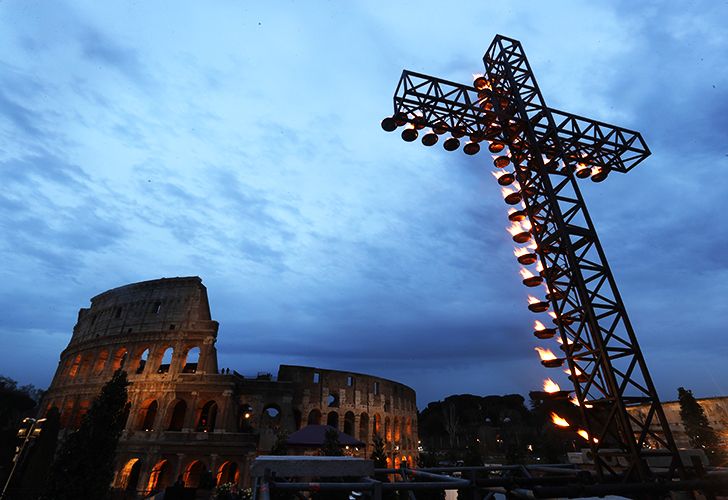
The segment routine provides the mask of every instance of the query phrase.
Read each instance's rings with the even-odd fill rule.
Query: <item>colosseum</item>
[[[219,371],[215,344],[219,325],[211,317],[206,289],[199,277],[178,277],[141,282],[115,288],[91,298],[91,307],[80,309],[69,345],[61,354],[59,366],[42,404],[45,411],[54,406],[60,410],[62,427],[69,430],[77,428],[95,396],[117,368],[128,373],[130,412],[119,445],[113,487],[134,496],[160,491],[181,477],[187,487],[233,482],[242,487],[250,485],[249,465],[255,456],[269,452],[281,432],[290,433],[311,424],[329,424],[366,444],[363,448],[351,453],[369,457],[375,434],[384,438],[390,466],[398,466],[402,459],[414,460],[417,450],[417,412],[415,391],[400,383],[358,373],[299,366],[280,365],[277,378],[267,375],[250,378],[229,370]]]

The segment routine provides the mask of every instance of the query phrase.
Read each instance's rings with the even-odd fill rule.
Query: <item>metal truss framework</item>
[[[484,56],[486,86],[463,85],[404,70],[394,97],[394,119],[401,125],[432,127],[441,134],[445,129],[457,137],[470,136],[471,141],[500,141],[506,143],[542,266],[550,304],[566,354],[565,358],[595,462],[596,473],[601,480],[622,476],[624,481],[647,480],[651,475],[644,458],[657,454],[665,454],[672,474],[684,475],[678,452],[634,332],[577,182],[576,170],[585,164],[604,178],[612,171],[626,173],[649,155],[649,150],[639,133],[547,107],[519,41],[497,35]],[[602,457],[607,449],[621,449],[626,464],[626,474],[619,474]],[[627,407],[646,403],[648,410],[640,413],[628,412]]]

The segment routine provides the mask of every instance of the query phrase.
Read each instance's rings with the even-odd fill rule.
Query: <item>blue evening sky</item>
[[[248,374],[275,370],[280,362],[375,373],[415,387],[420,405],[453,393],[494,394],[534,390],[550,372],[538,364],[527,310],[498,186],[490,176],[488,155],[472,157],[408,143],[382,131],[378,122],[391,112],[392,95],[403,67],[467,83],[482,67],[481,56],[496,32],[521,40],[550,106],[642,131],[654,155],[628,175],[613,175],[603,184],[584,183],[584,193],[661,396],[672,400],[680,384],[703,396],[728,394],[728,229],[724,220],[728,207],[728,5],[719,1],[668,2],[362,2],[130,2],[6,0],[0,3],[0,311],[0,374],[43,387],[50,382],[59,354],[69,340],[78,309],[97,293],[127,283],[161,277],[200,275],[208,288],[214,318],[221,322],[218,344],[220,365]]]

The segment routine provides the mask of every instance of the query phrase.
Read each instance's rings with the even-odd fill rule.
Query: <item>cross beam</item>
[[[481,142],[502,155],[494,159],[495,166],[508,174],[498,178],[499,184],[515,186],[505,201],[521,207],[508,215],[511,222],[525,221],[521,235],[513,237],[517,243],[535,242],[535,251],[518,260],[526,266],[539,262],[543,270],[526,285],[546,285],[546,299],[528,308],[538,313],[550,308],[555,327],[533,332],[539,339],[559,334],[566,356],[542,362],[545,366],[560,366],[566,362],[593,457],[599,479],[622,477],[624,481],[648,480],[651,474],[645,459],[653,455],[667,455],[671,474],[683,475],[682,464],[661,404],[578,184],[578,179],[605,180],[611,171],[626,173],[651,154],[639,133],[547,107],[519,41],[497,35],[484,56],[485,74],[468,86],[404,70],[394,97],[394,115],[381,123],[388,132],[405,125],[402,137],[408,142],[418,138],[418,130],[433,129],[422,137],[423,144],[433,146],[441,135],[451,135],[444,143],[445,150],[456,150],[462,137],[471,139],[462,149],[468,154],[478,154]],[[606,454],[616,448],[627,463],[624,471],[617,471]],[[647,404],[643,413],[627,412],[629,406]]]

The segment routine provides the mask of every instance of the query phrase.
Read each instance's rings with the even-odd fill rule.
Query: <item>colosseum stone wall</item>
[[[68,431],[78,427],[90,404],[117,368],[126,370],[129,380],[129,414],[119,445],[113,487],[143,496],[159,490],[181,478],[187,486],[195,487],[204,482],[249,484],[249,464],[256,455],[269,452],[280,432],[292,432],[310,423],[330,423],[367,444],[358,454],[370,455],[373,436],[379,433],[386,441],[391,465],[399,465],[402,458],[415,459],[417,447],[417,414],[415,392],[402,384],[363,374],[317,368],[281,365],[277,381],[271,376],[245,377],[236,372],[218,370],[216,347],[218,323],[211,318],[206,289],[199,277],[157,279],[114,288],[91,299],[91,307],[81,309],[68,346],[61,354],[58,369],[42,403],[45,411],[54,406],[60,410],[62,427]]]
[[[309,367],[281,365],[277,380],[294,382],[296,387],[293,405],[297,412],[299,427],[309,424],[324,424],[331,425],[365,443],[364,455],[369,457],[375,434],[384,439],[390,465],[398,466],[403,458],[412,463],[417,455],[417,418],[416,395],[414,390],[400,383],[364,374]]]

